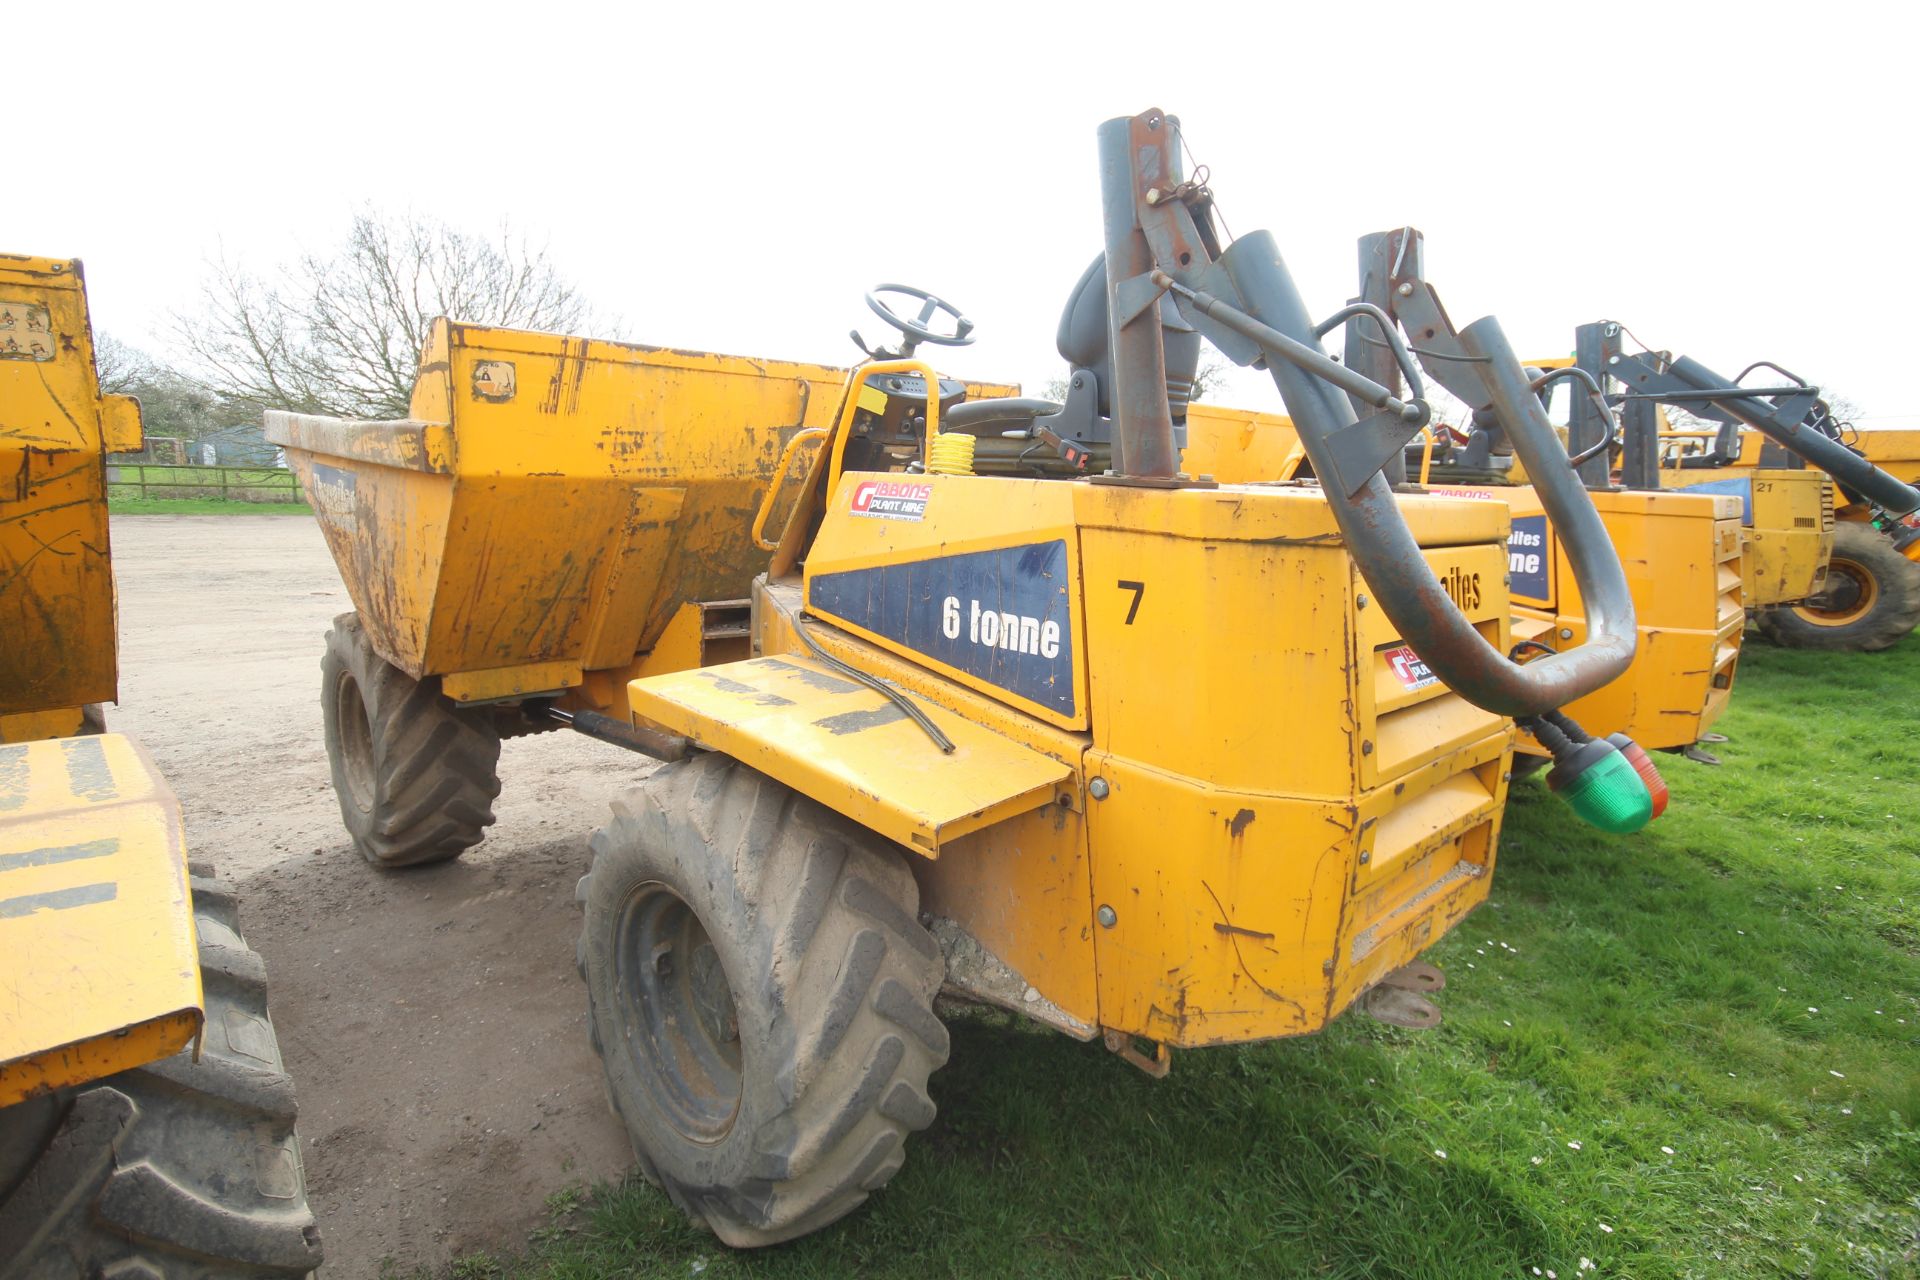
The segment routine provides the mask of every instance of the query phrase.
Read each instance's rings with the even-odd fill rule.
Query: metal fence
[[[293,473],[285,469],[220,466],[110,463],[105,470],[109,500],[133,498],[196,499],[264,503],[297,503],[303,500]]]

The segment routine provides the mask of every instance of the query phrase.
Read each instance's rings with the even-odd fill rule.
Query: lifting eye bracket
[[[1107,1049],[1153,1078],[1162,1079],[1169,1075],[1171,1064],[1171,1051],[1163,1042],[1146,1041],[1123,1032],[1107,1029],[1102,1038]],[[1141,1045],[1151,1046],[1151,1053],[1143,1052]]]

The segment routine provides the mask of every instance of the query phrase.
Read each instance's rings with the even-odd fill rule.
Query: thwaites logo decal
[[[849,506],[853,515],[874,518],[920,522],[924,517],[933,486],[926,482],[880,481],[859,481],[854,487]]]
[[[1548,524],[1544,514],[1513,518],[1508,542],[1510,591],[1512,595],[1543,603],[1551,603],[1549,566]]]
[[[1033,702],[1070,716],[1074,713],[1074,638],[1070,629],[1066,542],[1053,541],[819,575],[809,583],[810,606]]]
[[[1402,645],[1386,650],[1384,655],[1391,671],[1402,685],[1409,691],[1421,690],[1438,682],[1438,678],[1410,646]]]
[[[308,500],[323,522],[350,531],[357,530],[356,493],[356,477],[354,473],[323,464],[314,464],[311,469],[311,478],[307,491]]]

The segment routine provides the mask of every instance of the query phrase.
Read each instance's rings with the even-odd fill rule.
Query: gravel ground
[[[322,637],[333,616],[351,607],[316,525],[294,516],[115,517],[111,534],[120,593],[121,703],[108,722],[143,741],[181,799],[192,858],[213,864],[240,889],[246,932],[269,966],[274,1021],[299,1093],[309,1189],[327,1244],[325,1275],[343,1280],[438,1267],[476,1248],[517,1248],[542,1218],[545,1196],[569,1183],[622,1175],[631,1160],[624,1136],[610,1116],[585,1031],[585,998],[572,966],[578,923],[572,887],[587,866],[586,840],[616,793],[646,773],[644,760],[559,733],[505,743],[498,820],[485,842],[452,864],[388,874],[365,864],[346,841],[330,785],[317,695]]]

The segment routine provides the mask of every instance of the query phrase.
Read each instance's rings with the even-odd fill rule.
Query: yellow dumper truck
[[[616,804],[579,886],[590,1033],[641,1170],[731,1245],[768,1245],[830,1224],[888,1181],[935,1112],[928,1080],[949,1054],[936,993],[1002,1005],[1159,1075],[1175,1050],[1310,1033],[1355,1005],[1410,1026],[1432,1021],[1440,974],[1418,958],[1489,893],[1518,717],[1542,717],[1614,680],[1634,652],[1633,607],[1617,557],[1492,319],[1435,338],[1478,359],[1475,394],[1527,455],[1589,608],[1583,642],[1524,663],[1512,661],[1505,506],[1392,494],[1371,451],[1429,413],[1328,358],[1269,234],[1220,247],[1207,188],[1183,179],[1177,121],[1152,110],[1099,130],[1106,248],[1070,301],[1060,344],[1076,369],[1065,405],[942,380],[918,347],[968,343],[971,325],[940,297],[887,285],[868,296],[902,340],[845,376],[818,368],[438,324],[405,422],[357,423],[268,415],[315,505],[357,608],[329,636],[321,689],[343,818],[362,854],[387,865],[459,854],[488,821],[497,734],[560,724],[668,762]],[[1190,387],[1202,331],[1239,361],[1266,358],[1307,451],[1339,484],[1223,486],[1180,472],[1172,422]],[[1646,822],[1652,798],[1623,748],[1562,734],[1563,795],[1615,831]],[[1378,412],[1356,422],[1349,390]]]
[[[321,1261],[318,1233],[307,1206],[292,1092],[267,1011],[265,969],[240,934],[233,895],[187,857],[178,803],[144,751],[129,738],[105,731],[101,706],[117,696],[116,624],[104,471],[106,453],[140,447],[138,402],[100,394],[80,263],[0,254],[0,957],[0,1277],[228,1278],[308,1275]]]
[[[1871,479],[1839,479],[1756,431],[1672,429],[1662,422],[1662,484],[1669,488],[1731,493],[1744,503],[1748,530],[1750,603],[1762,634],[1787,647],[1850,651],[1879,651],[1893,646],[1920,625],[1920,519],[1912,508],[1920,480],[1920,431],[1884,430],[1850,431],[1833,422],[1831,440],[1858,455]]]

